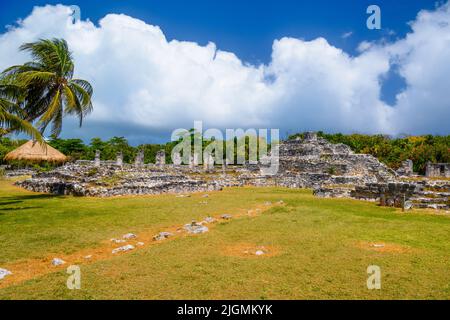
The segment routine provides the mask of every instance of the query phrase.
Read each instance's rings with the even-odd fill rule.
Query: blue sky
[[[358,48],[362,42],[377,43],[398,43],[412,30],[408,22],[415,20],[420,10],[435,10],[437,1],[423,0],[370,1],[363,0],[267,1],[131,1],[116,1],[1,1],[0,6],[0,33],[13,35],[8,25],[13,25],[18,28],[16,21],[30,16],[33,6],[43,6],[50,4],[78,5],[81,9],[81,19],[85,22],[88,18],[98,29],[100,20],[110,13],[123,14],[129,17],[160,28],[168,42],[175,40],[198,44],[202,48],[206,48],[209,42],[213,42],[217,50],[233,53],[242,63],[256,68],[262,65],[268,68],[264,74],[272,72],[270,65],[273,64],[274,40],[286,38],[297,39],[309,47],[318,38],[325,38],[327,43],[324,48],[335,48],[342,51],[352,59],[359,57],[361,53]],[[363,123],[353,126],[342,120],[339,125],[333,126],[333,121],[320,121],[315,125],[305,120],[297,126],[291,123],[282,129],[292,131],[307,129],[322,129],[326,131],[359,131],[397,133],[437,133],[448,132],[448,127],[441,130],[430,120],[427,127],[407,127],[396,130],[400,125],[381,125],[370,128]],[[401,74],[403,69],[407,74],[407,68],[393,64],[386,70],[382,69],[381,62],[376,79],[383,79],[379,84],[378,102],[383,103],[389,108],[396,108],[396,95],[407,88],[407,79]],[[104,117],[96,116],[97,128],[101,127],[105,135],[125,135],[141,141],[143,133],[151,127],[151,137],[157,139],[167,138],[170,126],[143,126],[141,130],[122,129],[117,131],[101,126],[101,121],[107,121]],[[378,4],[382,11],[382,30],[370,30],[366,28],[366,8],[372,4]],[[306,119],[314,119],[314,110],[325,112],[320,103],[307,96],[304,101],[313,105],[317,104],[317,108],[302,111]],[[255,116],[255,121],[248,124],[273,125]],[[225,122],[207,122],[220,127],[233,124],[232,120]],[[80,133],[71,129],[63,134],[68,136]],[[155,94],[168,94],[150,91],[146,94],[154,99]],[[117,97],[124,103],[128,103],[126,97]],[[47,36],[52,33],[47,30],[41,34]],[[281,117],[274,125],[284,123]],[[81,73],[89,76],[89,72],[85,69]],[[384,51],[398,50],[390,47]],[[99,104],[106,104],[101,100],[99,95]],[[440,110],[449,108],[445,104]],[[55,29],[55,37],[60,32]],[[321,92],[330,88],[320,88]],[[176,108],[172,104],[167,109]],[[283,44],[290,48],[292,44]],[[228,101],[223,106],[233,103]],[[134,124],[134,129],[141,126]],[[148,108],[155,107],[149,103]],[[348,90],[362,90],[353,88]],[[286,108],[293,108],[289,104]]]
[[[213,40],[220,49],[235,52],[241,59],[253,63],[270,61],[272,40],[286,36],[309,40],[319,37],[324,37],[332,44],[354,54],[357,45],[364,40],[374,40],[383,37],[403,37],[410,29],[407,22],[414,20],[419,10],[435,8],[436,0],[339,0],[316,0],[312,1],[298,0],[225,1],[197,0],[154,0],[144,1],[140,0],[58,1],[5,1],[0,1],[0,25],[5,32],[5,26],[14,24],[18,18],[23,18],[29,14],[33,6],[41,6],[47,4],[56,4],[77,5],[81,8],[82,20],[87,18],[96,23],[108,13],[122,13],[161,27],[168,39],[174,39],[194,41],[204,45]],[[367,30],[366,25],[366,8],[373,3],[382,7],[382,30]],[[345,39],[341,36],[348,32],[352,32],[351,36]],[[394,31],[396,35],[389,35],[389,31]]]

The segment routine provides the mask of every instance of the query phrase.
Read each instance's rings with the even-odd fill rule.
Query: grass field
[[[198,194],[183,199],[170,195],[103,199],[62,197],[32,193],[15,188],[11,182],[3,180],[0,184],[0,266],[14,273],[0,281],[0,299],[337,299],[450,299],[450,215],[421,211],[403,212],[390,208],[382,208],[370,203],[352,200],[314,198],[309,190],[293,190],[278,188],[232,188],[219,192],[211,192],[207,199]],[[174,230],[193,219],[200,221],[208,215],[219,216],[225,213],[233,215],[233,219],[212,225],[208,233],[190,236],[182,235],[160,242],[151,241],[151,236],[161,231]],[[145,245],[130,252],[113,255],[110,250],[120,245],[110,243],[110,239],[119,237],[128,232],[134,232]],[[82,274],[82,290],[68,290],[66,267],[71,264],[79,264]],[[382,275],[382,290],[368,290],[366,284],[368,276],[366,270],[369,265],[379,265]],[[51,266],[50,260],[56,256],[67,261],[66,265],[58,267]],[[263,247],[269,252],[261,256],[244,253]],[[265,201],[275,203],[283,199],[284,205],[266,206]],[[92,259],[87,260],[82,257],[92,253]],[[385,244],[374,248],[373,244]]]

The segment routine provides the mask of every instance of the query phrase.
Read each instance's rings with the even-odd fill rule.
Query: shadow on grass
[[[33,195],[19,195],[4,197],[0,198],[0,207],[8,205],[11,205],[23,203],[24,201],[35,200],[51,199],[55,198],[59,198],[63,197],[59,195],[47,194],[37,194]],[[9,210],[20,209],[20,207],[18,208],[0,208],[0,210]],[[34,207],[29,207],[32,208]]]
[[[42,207],[38,206],[34,206],[30,207],[14,207],[0,208],[0,212],[3,211],[18,211],[34,209],[42,209]],[[4,213],[0,213],[0,215],[4,215]]]

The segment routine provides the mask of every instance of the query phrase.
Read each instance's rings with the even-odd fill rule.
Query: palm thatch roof
[[[39,162],[45,161],[50,162],[63,162],[67,161],[67,157],[63,154],[54,148],[47,144],[41,144],[32,140],[30,140],[16,149],[8,153],[4,158],[5,161],[22,160],[26,161]]]

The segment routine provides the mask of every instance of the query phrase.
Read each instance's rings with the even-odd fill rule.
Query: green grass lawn
[[[68,290],[65,285],[68,275],[63,267],[21,282],[2,287],[0,279],[0,299],[337,299],[450,299],[450,216],[432,214],[422,211],[403,213],[397,209],[379,207],[374,204],[355,200],[314,198],[309,190],[293,190],[278,188],[232,188],[212,193],[205,199],[200,193],[188,198],[177,198],[173,195],[103,199],[89,198],[59,197],[28,192],[14,187],[10,181],[0,181],[0,269],[25,261],[34,261],[67,255],[103,245],[110,239],[128,233],[155,233],[212,215],[233,214],[240,209],[250,209],[269,201],[275,202],[281,199],[286,203],[253,217],[246,216],[216,225],[206,234],[182,237],[139,248],[131,252],[92,262],[80,264],[82,275],[82,290]],[[382,276],[382,290],[368,290],[366,285],[368,265],[379,265]],[[266,246],[270,254],[259,256],[243,254],[246,247]],[[379,249],[372,247],[369,243],[384,243],[386,247]]]

